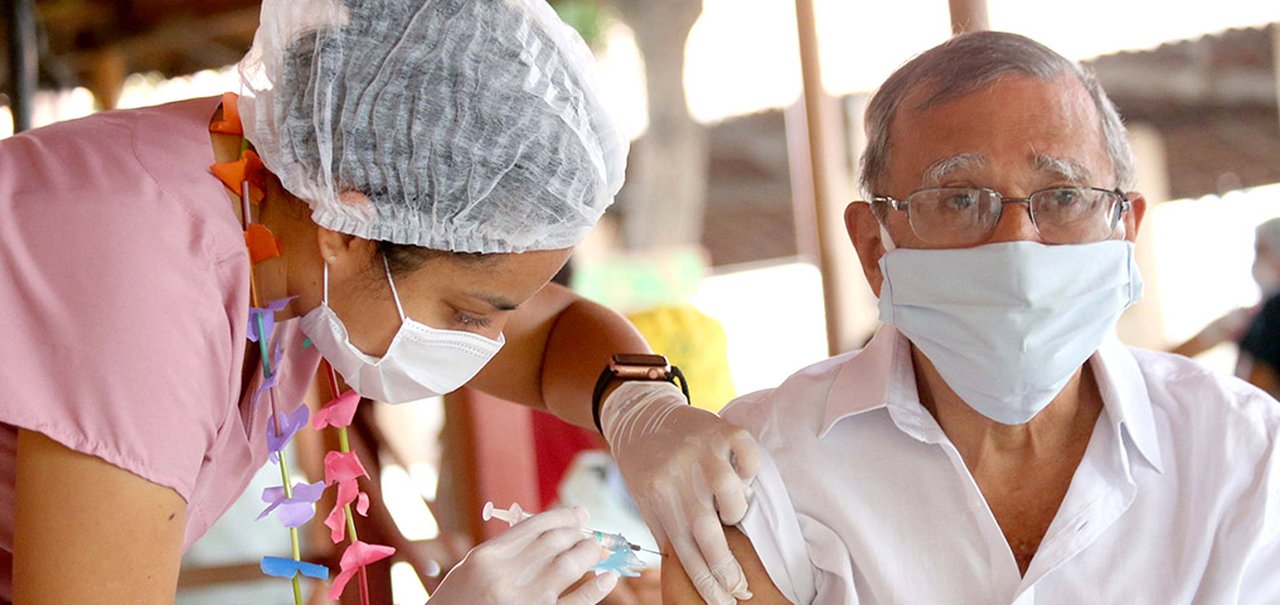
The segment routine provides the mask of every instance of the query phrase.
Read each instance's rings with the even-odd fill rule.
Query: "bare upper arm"
[[[644,339],[623,316],[555,284],[549,285],[524,304],[513,314],[504,328],[507,343],[494,359],[470,382],[470,386],[506,400],[549,411],[563,420],[585,427],[593,427],[591,408],[592,391],[597,378],[613,353],[642,353],[650,350]]]
[[[1274,397],[1280,397],[1280,376],[1268,365],[1254,359],[1248,381]]]
[[[753,597],[748,601],[740,601],[749,605],[769,605],[790,603],[775,586],[762,564],[749,538],[735,527],[725,527],[727,539],[732,552],[741,565]],[[682,566],[673,554],[664,558],[662,565],[662,585],[663,603],[669,605],[704,604]],[[673,552],[669,545],[662,552]]]
[[[578,298],[571,291],[556,284],[548,284],[512,314],[503,330],[506,343],[496,356],[467,385],[507,400],[541,409],[545,408],[541,388],[541,369],[547,341],[557,317]]]
[[[148,481],[93,456],[76,452],[38,433],[20,429],[18,438],[13,575],[14,602],[26,604],[68,603],[172,603],[175,597],[186,519],[186,503],[174,490]]]

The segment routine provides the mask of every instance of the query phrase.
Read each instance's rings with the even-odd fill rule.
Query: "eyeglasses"
[[[1038,190],[1023,198],[1011,198],[991,189],[972,187],[942,187],[917,190],[901,200],[886,196],[872,196],[871,203],[881,221],[885,221],[888,209],[906,212],[913,233],[927,244],[945,246],[967,246],[984,242],[996,228],[1006,204],[1027,203],[1032,222],[1045,242],[1053,244],[1086,243],[1109,239],[1124,213],[1130,209],[1131,203],[1124,192],[1090,187],[1057,187]]]

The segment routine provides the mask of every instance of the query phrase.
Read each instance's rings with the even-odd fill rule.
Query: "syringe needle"
[[[641,551],[651,553],[659,556],[666,557],[666,554],[655,550],[645,548],[635,544],[630,544],[631,550],[637,551]]]

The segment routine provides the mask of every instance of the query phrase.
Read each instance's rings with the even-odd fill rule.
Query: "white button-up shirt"
[[[741,528],[750,539],[775,585],[794,603],[1014,604],[1280,603],[1280,404],[1242,381],[1214,375],[1185,357],[1126,348],[1112,338],[1090,359],[1105,406],[1070,486],[1026,574],[1022,575],[999,527],[961,456],[918,398],[907,339],[886,324],[863,352],[836,357],[802,370],[775,389],[745,396],[732,403],[722,415],[755,434],[766,454],[754,486],[755,497]]]

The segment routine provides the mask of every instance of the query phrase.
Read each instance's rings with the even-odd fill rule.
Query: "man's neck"
[[[916,381],[922,404],[929,410],[958,451],[1004,535],[1020,573],[1025,574],[1064,498],[1087,447],[1102,408],[1101,397],[1091,370],[1086,363],[1046,408],[1025,424],[1012,426],[994,422],[967,405],[950,389],[927,359],[913,347],[912,352]]]
[[[1082,437],[1086,443],[1102,407],[1097,387],[1087,363],[1073,375],[1061,392],[1039,413],[1027,423],[1019,425],[1006,425],[993,421],[970,407],[949,387],[926,357],[913,345],[912,352],[917,388],[922,402],[957,449],[973,474],[1013,472],[1045,460],[1061,459],[1065,451],[1080,446]]]

